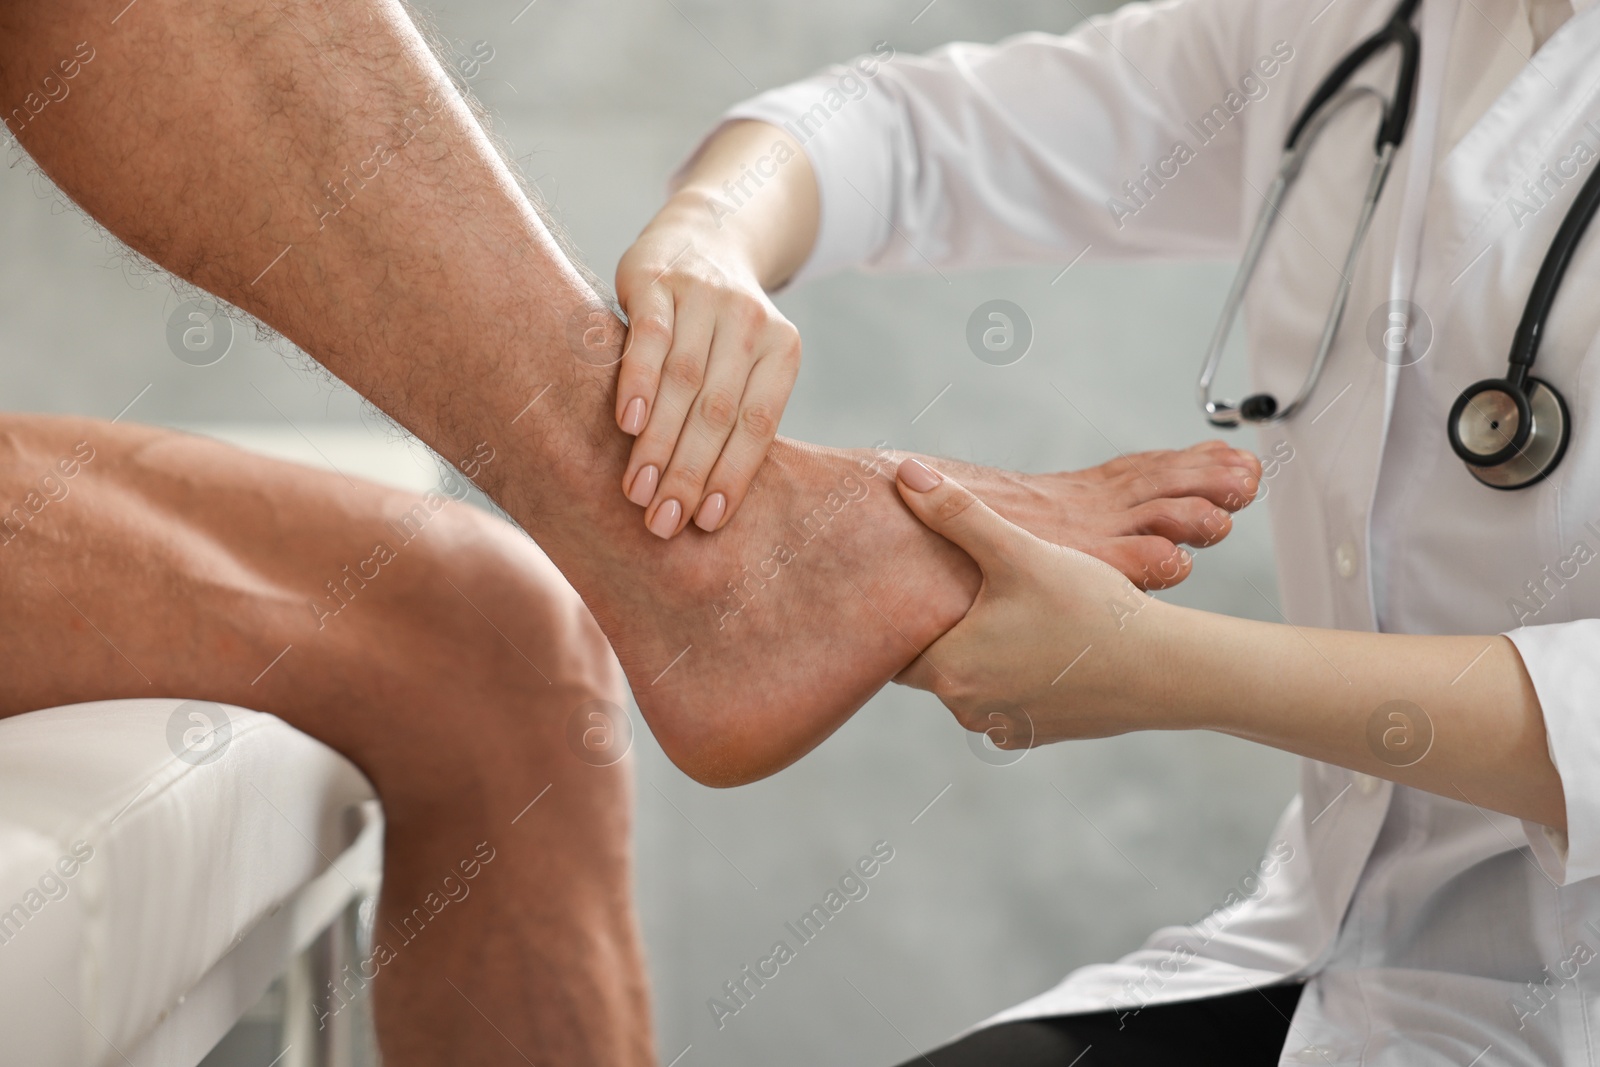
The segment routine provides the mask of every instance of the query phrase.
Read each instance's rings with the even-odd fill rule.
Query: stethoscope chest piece
[[[1505,377],[1483,380],[1467,388],[1457,399],[1448,417],[1448,437],[1453,449],[1477,480],[1493,488],[1513,491],[1536,483],[1548,476],[1564,456],[1570,437],[1570,416],[1560,392],[1538,378],[1527,377],[1522,388]]]

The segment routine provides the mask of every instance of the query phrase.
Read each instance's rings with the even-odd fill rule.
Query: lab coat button
[[[1335,563],[1338,574],[1344,578],[1352,578],[1357,570],[1357,550],[1355,545],[1347,539],[1337,547],[1335,554]]]
[[[1365,796],[1371,796],[1377,793],[1382,787],[1383,779],[1359,772],[1353,772],[1354,783],[1358,792]]]

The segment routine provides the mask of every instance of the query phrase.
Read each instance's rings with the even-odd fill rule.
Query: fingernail
[[[898,478],[912,490],[918,492],[927,492],[937,487],[943,479],[941,474],[913,458],[908,458],[901,463],[897,472]]]
[[[637,436],[645,427],[646,407],[644,399],[636,397],[629,401],[625,407],[620,425],[622,431],[632,436]]]
[[[639,506],[648,506],[653,499],[659,476],[659,470],[653,465],[647,465],[638,472],[629,488],[627,496],[630,501]]]
[[[682,512],[682,507],[678,501],[668,499],[656,512],[648,527],[652,533],[661,538],[666,539],[671,537],[676,531]]]
[[[725,495],[717,491],[705,499],[698,510],[694,520],[695,524],[706,532],[713,532],[717,529],[726,510],[727,501]]]

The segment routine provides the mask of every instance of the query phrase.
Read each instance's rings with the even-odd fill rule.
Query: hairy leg
[[[616,651],[644,712],[670,757],[701,781],[729,785],[775,771],[814,746],[966,612],[980,577],[969,559],[910,518],[885,478],[869,480],[865,499],[831,507],[865,455],[777,441],[737,519],[713,538],[692,530],[662,546],[616,492],[631,443],[612,420],[620,328],[561,250],[396,0],[139,0],[114,16],[102,0],[0,1],[0,99],[23,105],[5,114],[13,132],[49,176],[110,231],[153,260],[264,320],[453,461],[488,443],[503,457],[478,480],[537,541],[585,599]],[[1083,478],[1018,480],[984,470],[951,468],[966,484],[1037,535],[1097,553],[1146,584],[1170,584],[1187,574],[1187,561],[1171,562],[1174,540],[1207,541],[1219,522],[1209,504],[1243,505],[1260,471],[1252,458],[1216,449],[1144,458],[1130,470]],[[56,87],[71,68],[70,95],[45,105],[36,84],[48,74]],[[727,616],[739,588],[759,590],[762,607]],[[820,537],[794,532],[821,508],[828,521]]]
[[[89,420],[3,416],[0,423],[0,589],[14,625],[0,644],[0,715],[92,699],[158,695],[226,702],[273,713],[346,754],[369,776],[384,801],[388,830],[378,935],[395,949],[372,984],[386,1064],[393,1065],[571,1063],[641,1066],[652,1062],[648,1001],[630,891],[630,785],[626,764],[602,767],[580,759],[566,740],[572,716],[591,700],[623,700],[614,657],[579,599],[548,561],[512,528],[476,510],[448,503],[436,509],[412,496],[257,457],[200,438]],[[408,944],[396,933],[446,873],[493,850],[467,896]]]

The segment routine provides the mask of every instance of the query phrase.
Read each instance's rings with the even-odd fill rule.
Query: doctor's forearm
[[[716,245],[741,257],[766,289],[772,289],[789,280],[809,256],[816,239],[821,218],[817,180],[804,150],[784,129],[762,122],[745,120],[728,123],[709,140],[670,199],[650,224],[651,228],[671,226],[696,235],[695,240]]]
[[[1549,757],[1542,712],[1534,688],[1514,646],[1505,637],[1396,635],[1296,628],[1174,609],[1167,647],[1173,657],[1158,675],[1168,679],[1170,706],[1185,708],[1192,726],[1213,729],[1562,830],[1567,826],[1562,781]]]

